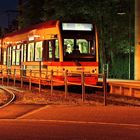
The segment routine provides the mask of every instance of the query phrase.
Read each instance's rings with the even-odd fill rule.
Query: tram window
[[[90,51],[89,46],[89,44],[87,40],[83,39],[79,39],[78,38],[77,43],[79,47],[79,49],[82,54],[86,54],[90,53],[89,49]]]
[[[64,46],[66,46],[66,48],[64,48],[64,54],[66,53],[70,53],[68,54],[72,53],[73,48],[74,44],[74,39],[64,39]]]
[[[23,62],[26,62],[26,58],[28,57],[26,57],[27,51],[27,44],[24,44],[23,47]]]
[[[28,46],[28,61],[34,61],[34,43],[29,43]]]
[[[42,46],[43,42],[41,40],[40,42],[36,42],[35,49],[35,61],[42,61]]]
[[[20,45],[17,45],[16,54],[16,65],[19,65],[20,63]]]
[[[59,45],[58,40],[50,40],[49,42],[48,40],[48,44],[49,56],[49,60],[58,61],[59,59]]]
[[[16,46],[13,46],[12,49],[12,65],[15,65],[16,63]]]
[[[24,50],[23,52],[24,48],[23,50],[24,46],[22,43],[21,48],[21,62],[23,62],[23,56],[24,56],[23,54]]]
[[[64,61],[73,61],[77,60],[82,61],[96,61],[96,56],[95,58],[96,54],[95,49],[95,44],[94,40],[84,39],[86,38],[82,38],[80,39],[64,39]],[[74,53],[71,52],[74,50],[74,46],[78,46],[78,48],[80,52],[80,53],[77,54],[79,55],[75,55]]]
[[[52,53],[53,55],[52,49],[53,51],[52,47],[53,49],[52,43],[53,42],[49,41],[49,59],[52,59]]]
[[[6,65],[6,49],[4,49],[3,56],[3,64]]]
[[[12,51],[11,47],[12,46],[8,47],[7,52],[7,66],[11,66],[11,57],[12,59],[11,53],[11,49]]]
[[[59,45],[58,40],[55,40],[55,58],[58,59],[59,57]]]

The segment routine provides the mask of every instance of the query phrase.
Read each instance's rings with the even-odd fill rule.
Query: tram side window
[[[23,62],[24,50],[23,52],[24,48],[23,50],[24,46],[22,43],[21,48],[21,62]]]
[[[36,42],[35,49],[35,61],[42,61],[42,48],[43,42],[41,40],[40,42]]]
[[[16,46],[13,46],[12,49],[12,65],[15,65],[16,63]]]
[[[26,62],[27,56],[26,57],[27,53],[27,44],[24,44],[23,47],[23,62]]]
[[[52,59],[53,53],[53,48],[52,43],[53,42],[49,41],[49,59]]]
[[[12,46],[8,47],[7,52],[7,58],[6,63],[7,61],[7,66],[11,66],[11,60],[12,56],[11,55],[12,47],[10,47]]]
[[[29,43],[28,46],[28,61],[34,61],[34,43]]]
[[[19,65],[20,63],[20,45],[17,45],[16,54],[16,65]]]
[[[6,65],[6,49],[4,49],[3,56],[3,64]]]
[[[55,58],[58,59],[59,57],[59,45],[58,40],[55,40]]]

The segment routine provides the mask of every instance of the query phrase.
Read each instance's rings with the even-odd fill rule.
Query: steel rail
[[[12,97],[8,102],[3,105],[0,106],[0,109],[5,107],[9,105],[11,103],[12,103],[16,96],[15,96],[14,92],[13,92],[9,90],[5,87],[4,86],[0,86],[0,90],[1,89],[7,92],[12,95]]]

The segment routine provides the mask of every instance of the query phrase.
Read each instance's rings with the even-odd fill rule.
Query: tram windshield
[[[71,23],[73,24],[64,24],[65,26],[63,27],[62,25],[62,29],[63,47],[64,57],[64,61],[76,61],[74,60],[83,61],[96,61],[96,53],[95,36],[94,29],[92,25],[93,24],[77,24]]]

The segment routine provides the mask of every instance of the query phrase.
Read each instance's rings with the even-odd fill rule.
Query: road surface
[[[39,106],[33,105],[17,105],[13,104],[9,106],[0,110],[0,139],[3,140],[134,140],[140,140],[140,107],[124,107],[106,106],[108,107],[100,106],[88,106],[84,105],[79,106],[61,105],[48,105],[44,106],[40,105]]]
[[[105,124],[100,124],[96,123],[92,124],[84,123],[76,123],[68,122],[70,123],[64,122],[53,122],[41,121],[21,120],[20,121],[14,120],[9,120],[3,121],[5,120],[1,121],[0,122],[0,139],[3,140],[134,140],[139,140],[140,138],[140,126],[119,125]]]

